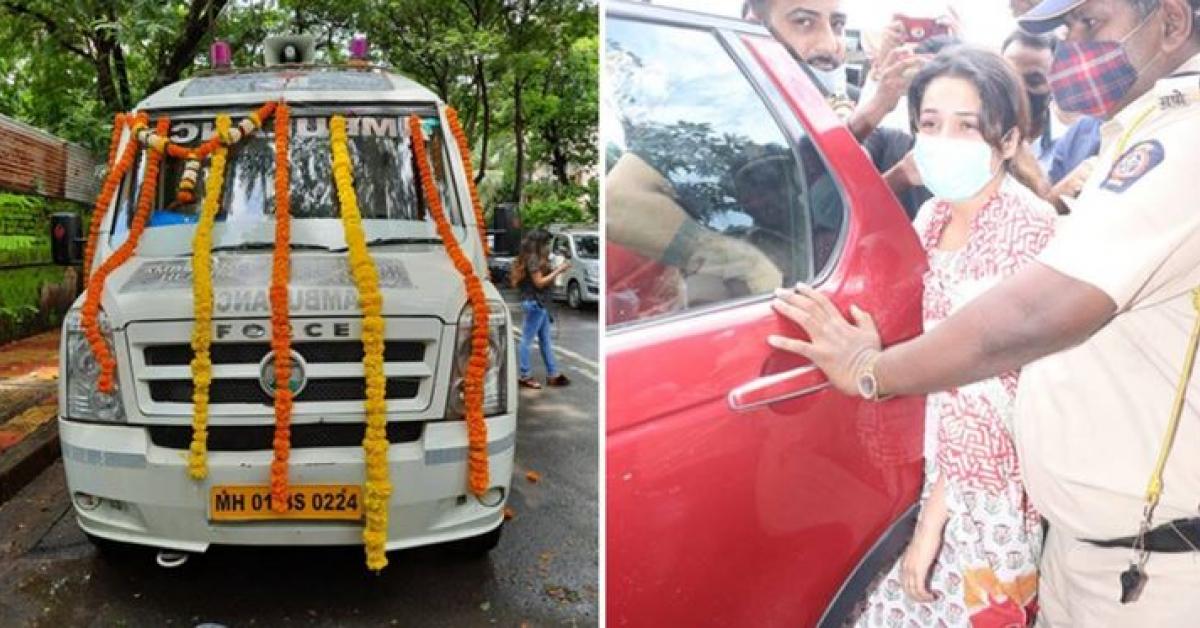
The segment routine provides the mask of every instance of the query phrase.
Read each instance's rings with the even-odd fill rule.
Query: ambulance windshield
[[[394,237],[397,222],[427,223],[432,235],[432,222],[419,183],[406,119],[399,116],[355,116],[347,118],[347,133],[355,190],[368,237]],[[221,243],[227,245],[259,238],[257,226],[273,225],[275,206],[275,144],[270,121],[254,135],[238,143],[230,150],[221,205],[216,221]],[[328,117],[293,117],[289,154],[291,215],[299,228],[306,219],[340,219],[340,209],[332,169]],[[198,220],[205,194],[205,183],[211,160],[206,160],[197,181],[194,202],[180,205],[175,196],[184,167],[183,160],[167,159],[162,166],[155,205],[147,224],[147,237],[158,227],[194,225]],[[444,137],[435,117],[424,118],[428,157],[447,217],[453,225],[462,225],[461,211]],[[136,189],[140,188],[143,169],[139,162],[137,182],[122,186],[113,233],[114,245],[127,234],[136,206]],[[175,122],[172,126],[171,140],[184,146],[195,146],[212,136],[212,120]]]

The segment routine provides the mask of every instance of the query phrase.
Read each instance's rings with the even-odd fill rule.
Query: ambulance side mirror
[[[55,264],[63,266],[78,265],[82,263],[83,248],[85,241],[82,237],[82,230],[80,217],[74,213],[56,213],[51,216],[50,225],[51,247],[52,259]]]

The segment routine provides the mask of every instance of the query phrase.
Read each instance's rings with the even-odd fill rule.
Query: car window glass
[[[799,158],[764,101],[713,32],[615,19],[608,21],[605,62],[607,77],[603,95],[608,113],[605,136],[608,324],[615,324],[661,316],[765,294],[782,285],[809,279],[828,259],[841,228],[843,210],[840,192],[812,143],[799,137]]]
[[[387,116],[363,117],[347,127],[347,146],[351,161],[353,182],[363,220],[429,221],[425,196],[418,191],[420,182],[405,118]],[[274,173],[275,161],[274,127],[268,125],[229,149],[217,222],[252,224],[273,220],[275,199]],[[292,119],[292,134],[288,145],[291,209],[293,219],[340,217],[330,156],[330,138],[327,119],[303,116]],[[198,173],[192,203],[178,203],[176,194],[186,161],[170,158],[162,163],[156,201],[147,224],[148,228],[197,223],[207,190],[205,184],[212,163],[208,159]],[[449,222],[462,225],[461,209],[445,138],[434,120],[427,118],[426,149],[436,187]],[[113,228],[114,246],[126,235],[133,221],[137,195],[145,171],[140,154],[132,185],[122,186]],[[189,142],[180,145],[193,149],[213,133],[211,122],[180,121],[172,132],[176,137],[190,129]]]
[[[581,235],[574,238],[576,253],[578,258],[596,260],[599,256],[599,237],[595,235]]]
[[[556,236],[554,241],[553,252],[560,255],[570,255],[570,249],[565,237],[561,236]]]

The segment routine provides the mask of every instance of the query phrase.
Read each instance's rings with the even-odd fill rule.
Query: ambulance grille
[[[362,377],[331,379],[310,379],[303,390],[292,399],[297,403],[316,401],[361,401],[365,399],[365,381]],[[211,404],[234,403],[260,403],[273,406],[273,398],[265,393],[258,380],[240,379],[219,379],[212,382],[209,393]],[[154,380],[149,382],[151,401],[165,403],[191,403],[193,392],[192,380]],[[385,399],[411,399],[416,396],[420,381],[414,378],[388,378],[386,388]]]
[[[305,383],[295,398],[294,417],[319,419],[339,415],[362,415],[365,396],[363,353],[359,331],[362,322],[356,317],[324,318],[294,317],[291,322],[299,335],[290,345],[297,358]],[[126,328],[128,371],[132,376],[138,408],[143,416],[172,420],[193,415],[190,335],[193,327],[189,320],[132,322]],[[435,317],[385,317],[384,354],[385,400],[389,416],[413,419],[435,411],[439,416],[448,384],[437,379],[440,361],[449,359],[441,352],[446,325]],[[269,338],[238,337],[214,338],[210,350],[212,361],[212,379],[209,399],[211,416],[264,421],[273,418],[273,395],[264,390],[264,362],[272,356]],[[263,319],[224,319],[220,322],[236,330],[251,328],[270,329],[270,322]],[[346,329],[350,337],[314,337],[305,335],[304,330],[319,325],[323,330]]]
[[[361,341],[331,342],[294,342],[290,345],[306,362],[321,363],[361,363],[364,356]],[[213,344],[210,351],[212,364],[258,364],[272,348],[266,343],[238,343]],[[148,345],[144,351],[145,364],[149,366],[172,366],[189,365],[194,355],[189,344]],[[417,342],[385,341],[384,360],[388,362],[420,362],[424,360],[425,345]]]
[[[293,449],[331,447],[360,447],[364,436],[365,427],[364,423],[320,423],[316,424],[292,424],[290,445]],[[268,451],[273,449],[274,426],[268,425],[250,426],[209,426],[208,431],[207,448],[211,451]],[[193,431],[190,426],[149,426],[148,429],[151,441],[155,446],[186,451],[190,446]],[[417,442],[422,437],[424,424],[420,422],[389,422],[386,429],[389,443]]]

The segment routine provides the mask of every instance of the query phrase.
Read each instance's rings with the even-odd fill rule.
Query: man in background
[[[844,36],[847,17],[842,0],[749,0],[750,9],[785,47],[806,66],[826,94],[831,105],[845,120],[848,127],[868,153],[879,172],[887,173],[897,166],[913,146],[913,138],[906,131],[878,126],[884,117],[896,108],[926,58],[907,46],[894,46],[879,60],[873,73],[877,79],[877,87],[868,98],[862,99],[860,90],[846,81],[846,46]],[[893,188],[911,219],[927,197],[919,191]]]

